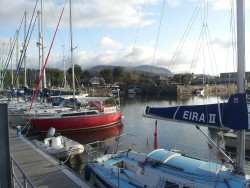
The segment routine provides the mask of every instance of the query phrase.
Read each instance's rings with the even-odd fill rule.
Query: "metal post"
[[[16,41],[17,39],[16,44],[16,71],[18,68],[19,54],[19,33],[17,29],[17,37]],[[19,88],[19,82],[18,77],[17,75],[16,88]]]
[[[41,0],[41,13],[40,11],[41,21],[40,19],[41,23],[41,27],[40,30],[41,28],[41,33],[40,38],[41,36],[41,42],[42,56],[42,60],[41,60],[43,65],[45,65],[44,50],[44,35],[45,37],[44,32],[44,24],[43,9],[44,7],[43,0]],[[43,83],[44,81],[43,85],[43,88],[47,88],[46,81],[46,70],[44,70],[43,77]]]
[[[1,150],[0,161],[0,187],[11,187],[11,177],[10,154],[9,143],[9,139],[8,112],[7,103],[3,103],[1,104],[0,105],[0,120],[1,118],[0,125],[0,147],[2,151]]]
[[[237,81],[238,85],[238,92],[241,93],[245,93],[245,1],[243,0],[237,0],[237,49],[238,57],[237,55],[238,63],[238,77]],[[244,173],[245,157],[245,130],[241,130],[237,131],[237,146],[236,169],[238,173]]]
[[[26,88],[27,84],[27,77],[26,62],[26,56],[27,48],[26,48],[28,37],[25,35],[27,35],[26,31],[27,19],[27,13],[25,10],[25,18],[24,33],[24,44],[23,48],[24,52],[23,50],[24,54],[24,85]]]

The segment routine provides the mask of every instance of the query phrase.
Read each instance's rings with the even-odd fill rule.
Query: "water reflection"
[[[121,134],[122,134],[124,125],[120,122],[120,123],[114,125],[110,127],[99,129],[92,130],[86,131],[69,132],[61,133],[61,135],[65,136],[82,144],[86,144],[92,142],[94,142],[98,140],[105,140],[110,138],[115,137]]]
[[[85,144],[98,141],[102,141],[116,137],[123,133],[123,125],[120,121],[120,123],[114,125],[110,127],[99,129],[94,130],[84,131],[71,132],[61,133],[62,135],[67,137],[80,143],[85,145]],[[72,169],[77,173],[81,175],[85,165],[87,161],[88,161],[86,152],[82,153],[84,154],[74,156],[74,157],[67,161],[66,160],[66,165],[70,167]]]

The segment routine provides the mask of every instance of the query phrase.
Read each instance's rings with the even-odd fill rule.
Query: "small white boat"
[[[46,153],[51,155],[58,159],[67,159],[79,154],[83,153],[84,149],[84,146],[81,144],[64,136],[58,135],[54,136],[51,136],[44,139],[44,141],[34,140],[32,141],[35,146],[40,149]],[[53,129],[52,127],[52,131],[54,131]]]

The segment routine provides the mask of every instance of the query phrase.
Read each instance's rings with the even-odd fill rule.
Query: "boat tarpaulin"
[[[246,97],[246,93],[238,93],[230,96],[228,103],[224,103],[201,105],[182,106],[168,107],[151,107],[147,106],[144,116],[146,117],[158,119],[170,120],[204,126],[218,128],[238,130],[249,130],[248,115],[248,110]]]

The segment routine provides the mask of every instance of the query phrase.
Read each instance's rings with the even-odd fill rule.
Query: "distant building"
[[[81,81],[81,85],[85,86],[83,87],[96,86],[101,86],[106,85],[105,80],[101,77],[92,77],[94,78],[89,79],[91,78],[86,78],[82,80]]]
[[[220,78],[222,83],[230,83],[228,84],[233,83],[237,83],[237,73],[235,72],[229,72],[225,73],[220,73]],[[245,72],[245,78],[247,81],[248,83],[250,80],[250,72]]]
[[[153,81],[158,85],[171,85],[170,78],[168,78],[161,76],[156,76],[152,77]]]
[[[91,85],[95,86],[100,85],[105,85],[105,80],[101,77],[93,77],[93,78],[89,80]]]
[[[220,78],[218,77],[208,75],[204,75],[202,74],[200,75],[194,75],[193,78],[190,83],[191,85],[195,85],[208,84],[213,84],[220,83]]]

